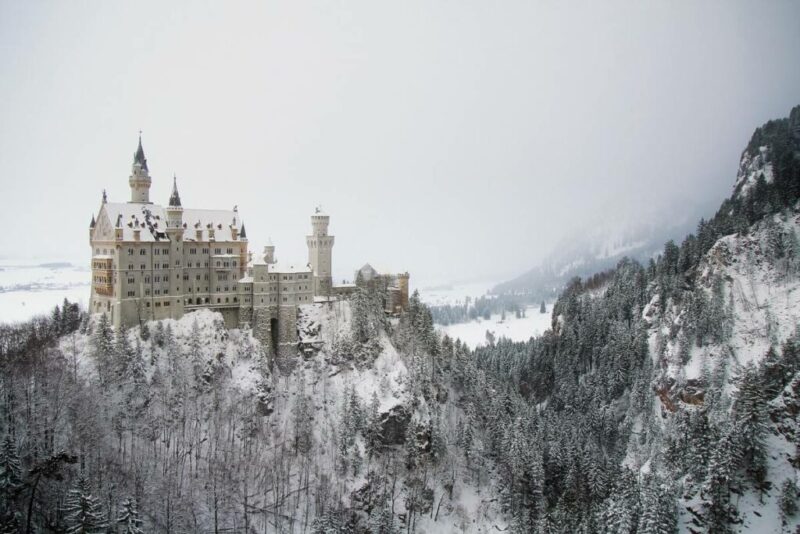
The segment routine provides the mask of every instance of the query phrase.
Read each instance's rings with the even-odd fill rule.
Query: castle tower
[[[183,277],[183,237],[184,233],[183,220],[183,209],[177,187],[177,180],[174,175],[172,192],[169,199],[168,205],[165,210],[167,219],[165,232],[170,242],[169,251],[169,284],[170,306],[170,317],[179,318],[184,314],[184,305],[182,281]]]
[[[332,248],[334,244],[334,236],[328,235],[329,216],[322,213],[321,207],[317,207],[311,218],[312,228],[312,235],[306,237],[309,254],[309,265],[313,271],[314,285],[314,296],[330,296],[332,289]]]
[[[400,302],[399,304],[403,312],[404,311],[408,310],[409,302],[409,280],[410,276],[408,272],[404,272],[397,275],[397,281],[400,292]]]
[[[129,178],[129,183],[131,190],[131,203],[150,203],[149,196],[149,192],[151,184],[151,180],[141,141],[141,135],[140,133],[138,147],[135,153],[132,168],[132,172]]]
[[[265,263],[270,264],[276,264],[275,255],[275,247],[270,238],[267,244],[264,248],[264,259]]]

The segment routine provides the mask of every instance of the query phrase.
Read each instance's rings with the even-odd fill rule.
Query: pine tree
[[[546,305],[544,299],[541,303],[540,309],[540,313],[543,314],[547,313]]]
[[[18,527],[19,517],[14,511],[18,509],[15,503],[18,493],[22,485],[20,462],[15,443],[11,435],[7,434],[0,449],[0,532],[15,532]]]
[[[91,339],[91,351],[96,363],[101,383],[106,383],[112,378],[114,353],[115,348],[113,330],[106,314],[100,314]]]
[[[642,486],[642,513],[636,534],[673,534],[677,532],[677,510],[671,493],[659,477],[651,475]]]
[[[370,532],[373,534],[395,534],[397,530],[394,525],[393,517],[391,513],[391,509],[388,506],[384,505],[382,506],[373,508],[373,509],[370,515]]]
[[[122,526],[122,534],[143,534],[143,530],[141,529],[142,521],[139,517],[139,513],[135,501],[128,497],[123,503],[120,509],[117,523]]]
[[[380,406],[380,402],[378,397],[377,392],[373,392],[366,418],[364,428],[366,452],[369,459],[380,450],[382,442],[382,433],[381,418],[379,410]]]
[[[114,354],[114,375],[111,381],[116,381],[122,379],[123,377],[127,378],[130,363],[133,358],[134,354],[128,338],[128,329],[122,326],[116,331]]]
[[[66,534],[85,534],[102,533],[107,525],[105,518],[98,500],[91,493],[89,484],[86,478],[81,474],[74,488],[69,491],[64,507]]]
[[[778,395],[791,377],[790,373],[782,358],[778,354],[772,346],[770,346],[760,364],[764,390],[766,399],[772,399]]]
[[[737,519],[736,509],[730,502],[731,487],[733,486],[736,466],[736,453],[734,441],[731,431],[726,431],[718,441],[712,452],[708,468],[708,474],[701,491],[701,496],[703,500],[703,520],[709,534],[726,534],[731,532],[730,524]]]
[[[751,480],[761,492],[766,491],[766,447],[765,438],[767,430],[767,407],[763,382],[758,369],[751,363],[745,367],[737,378],[738,391],[736,395],[734,406],[734,419],[738,448],[743,466]]]

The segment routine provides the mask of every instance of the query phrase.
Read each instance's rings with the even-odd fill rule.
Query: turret
[[[267,244],[264,248],[264,259],[265,263],[270,264],[276,264],[275,255],[275,247],[270,238]]]
[[[167,218],[167,227],[173,229],[182,229],[183,220],[182,222],[183,209],[177,187],[177,180],[175,175],[173,178],[173,187],[166,210]]]
[[[183,211],[177,187],[177,178],[173,175],[173,188],[167,205],[165,209],[166,215],[166,227],[165,232],[170,242],[169,251],[169,264],[170,274],[169,279],[170,317],[182,317],[184,302],[182,295],[182,279],[183,267],[182,263],[183,257],[183,240],[184,230],[182,217]]]
[[[314,294],[318,296],[330,296],[332,289],[332,249],[334,242],[334,236],[328,235],[329,216],[323,213],[321,207],[317,207],[311,217],[312,229],[312,235],[307,236],[307,243],[309,254],[309,265],[313,271],[314,283]]]
[[[151,182],[146,158],[143,150],[140,133],[138,146],[134,156],[129,184],[131,189],[131,203],[150,203],[149,197],[149,193]]]

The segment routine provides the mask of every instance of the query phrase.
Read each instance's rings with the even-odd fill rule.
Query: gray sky
[[[800,99],[800,2],[464,2],[370,2],[335,2],[0,2],[0,194],[4,200],[0,256],[62,258],[89,263],[88,223],[105,187],[113,201],[129,200],[129,168],[140,128],[153,180],[151,199],[165,204],[175,171],[184,206],[207,208],[239,206],[254,249],[272,237],[281,261],[305,260],[309,215],[318,202],[330,213],[335,236],[334,269],[341,278],[366,261],[393,269],[409,269],[416,282],[516,274],[534,265],[565,236],[602,223],[692,215],[714,207],[731,190],[740,154],[755,127],[769,119],[785,116]]]

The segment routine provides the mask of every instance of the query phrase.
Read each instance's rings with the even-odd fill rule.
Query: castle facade
[[[228,328],[252,326],[256,336],[272,357],[296,353],[298,306],[332,298],[350,291],[350,286],[335,287],[332,283],[332,251],[334,236],[328,234],[329,218],[318,209],[311,217],[312,231],[306,238],[308,249],[308,264],[284,265],[275,262],[275,247],[269,243],[256,257],[249,251],[246,230],[237,208],[229,210],[212,210],[183,208],[175,178],[172,191],[166,207],[150,201],[151,179],[140,137],[129,180],[131,200],[123,203],[109,202],[104,191],[99,213],[91,219],[89,238],[92,250],[92,275],[90,313],[105,313],[116,328],[139,325],[148,320],[180,317],[201,307],[220,311]]]

